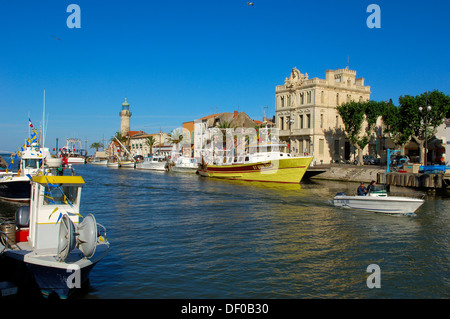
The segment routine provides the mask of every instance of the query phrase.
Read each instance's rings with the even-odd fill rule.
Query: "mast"
[[[43,95],[43,110],[42,127],[42,145],[41,147],[43,148],[45,144],[45,90],[44,88]]]
[[[130,156],[133,161],[135,161],[133,157],[129,151],[128,151],[126,147],[124,147],[124,146],[115,135],[114,137],[125,150]]]

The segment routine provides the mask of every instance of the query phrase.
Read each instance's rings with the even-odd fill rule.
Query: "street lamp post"
[[[428,123],[428,114],[431,110],[433,108],[429,105],[428,105],[425,110],[422,106],[419,107],[419,111],[422,112],[423,110],[427,111],[425,113],[425,154],[424,165],[427,166],[427,153],[428,149],[427,147],[427,143],[428,137],[427,139]]]
[[[291,153],[291,138],[292,130],[291,125],[295,122],[293,118],[292,120],[292,114],[290,117],[285,120],[288,125],[289,123],[289,153]]]

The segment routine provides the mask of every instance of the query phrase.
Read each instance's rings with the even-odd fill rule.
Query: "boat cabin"
[[[28,147],[23,151],[22,151],[20,164],[19,168],[22,175],[33,175],[37,173],[39,169],[42,169],[43,165],[43,159],[51,157],[50,153],[48,148],[39,148],[37,144],[33,143],[30,147]]]
[[[29,232],[28,241],[31,247],[35,249],[57,249],[60,225],[59,224],[62,216],[67,215],[75,225],[79,223],[81,190],[84,183],[82,176],[34,176],[32,179],[32,184],[30,204],[28,212],[29,216]],[[19,228],[27,225],[18,225]],[[15,218],[25,220],[26,218]]]
[[[367,196],[378,197],[387,197],[387,189],[386,185],[382,184],[378,185],[377,183],[377,185],[373,185],[371,189],[369,191],[367,195]]]

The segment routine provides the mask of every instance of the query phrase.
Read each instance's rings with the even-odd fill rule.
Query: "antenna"
[[[345,68],[349,69],[349,55],[347,58],[347,67]]]
[[[28,125],[28,135],[27,135],[29,139],[30,136],[31,131],[30,133],[30,127],[32,126]],[[28,112],[28,118],[30,122],[30,112]]]
[[[45,90],[44,88],[43,95],[43,117],[42,122],[43,120],[42,129],[42,147],[44,147],[45,143]]]

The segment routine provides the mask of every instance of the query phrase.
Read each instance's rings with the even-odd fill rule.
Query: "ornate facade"
[[[337,111],[336,106],[348,101],[368,101],[370,97],[370,86],[364,86],[364,78],[356,78],[356,71],[347,69],[327,70],[325,79],[314,78],[310,79],[307,73],[302,74],[297,68],[293,68],[289,78],[285,78],[285,84],[276,87],[275,123],[280,133],[280,139],[286,143],[291,153],[300,155],[313,154],[315,163],[328,163],[340,160],[349,160],[353,152],[343,133],[343,123]]]

